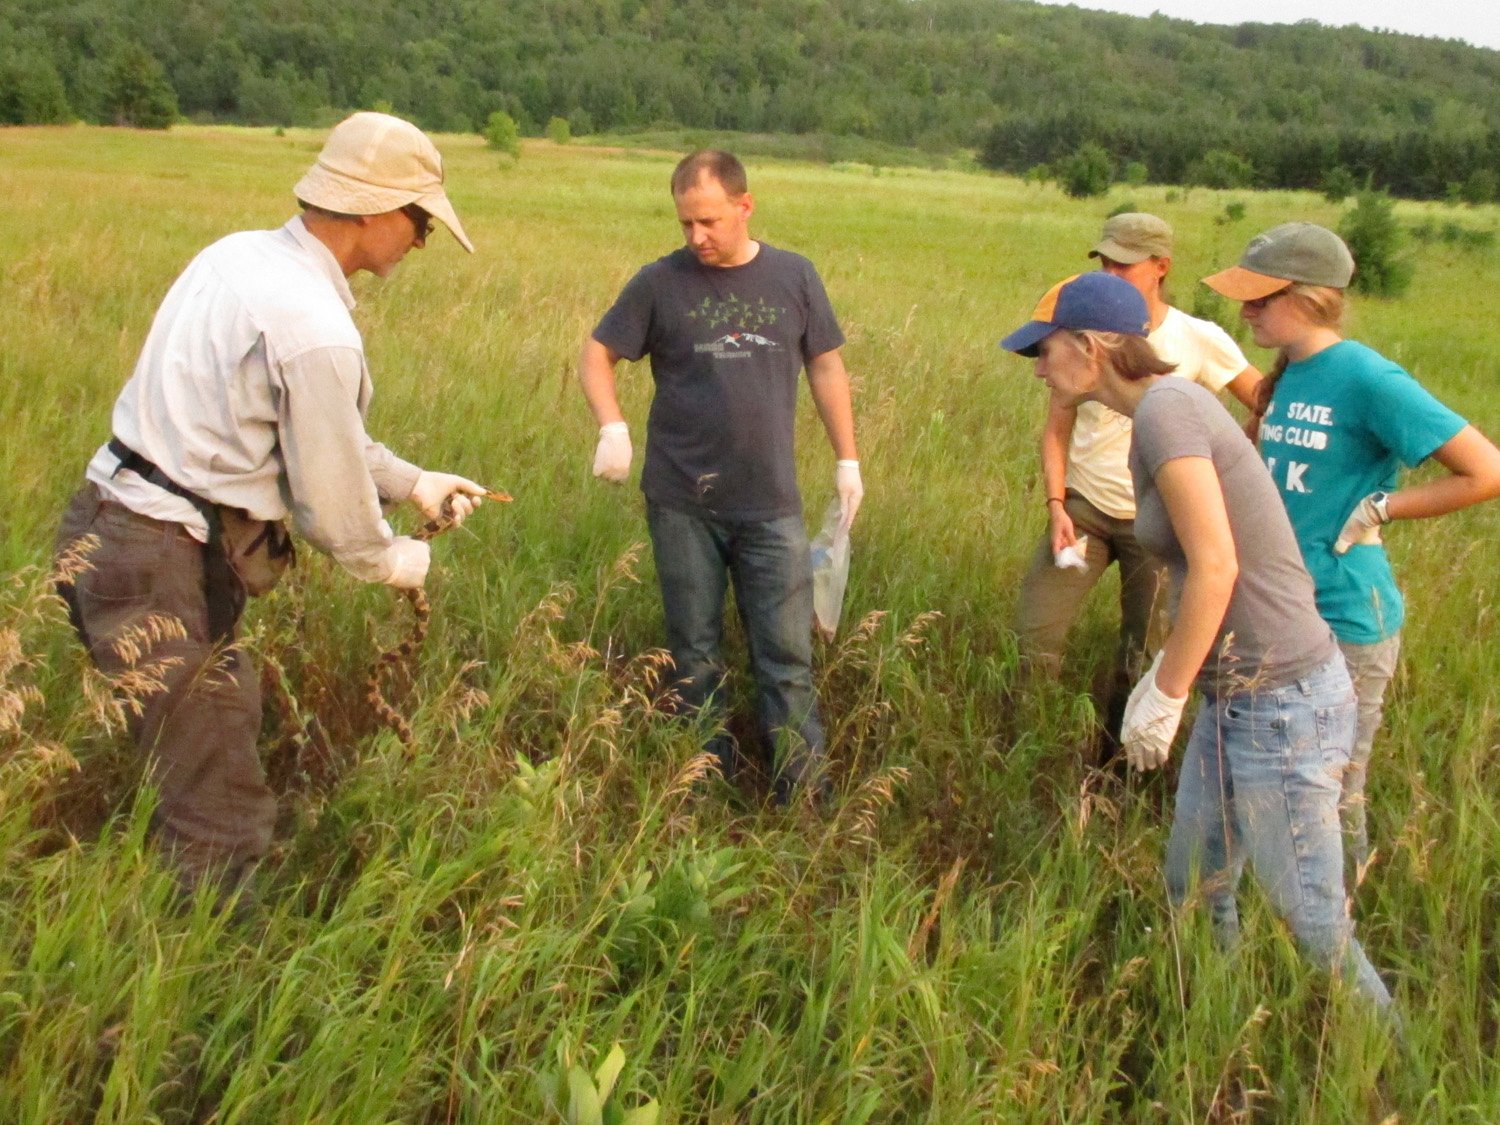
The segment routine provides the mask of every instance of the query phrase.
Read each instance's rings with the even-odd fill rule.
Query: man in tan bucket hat
[[[422,470],[369,438],[363,422],[373,392],[347,279],[361,269],[386,277],[412,248],[423,248],[435,218],[468,250],[473,250],[444,191],[441,156],[416,126],[383,113],[357,113],[334,128],[316,162],[294,189],[304,211],[279,229],[232,233],[201,252],[176,281],[160,306],[135,368],[114,406],[111,439],[97,450],[63,519],[58,542],[60,590],[94,662],[111,675],[153,666],[162,689],[143,695],[129,724],[158,794],[157,837],[187,891],[201,883],[222,897],[235,892],[269,845],[277,808],[256,752],[261,713],[258,675],[234,641],[246,597],[268,590],[291,559],[288,516],[304,539],[361,579],[403,588],[422,586],[430,563],[427,543],[393,535],[380,505],[410,499],[429,519],[438,517],[446,500],[457,520],[469,514],[484,489],[462,477]],[[127,660],[131,640],[150,643],[146,657]]]

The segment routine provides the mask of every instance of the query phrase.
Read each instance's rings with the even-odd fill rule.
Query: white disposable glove
[[[486,491],[484,487],[462,477],[451,474],[422,471],[410,495],[410,499],[417,505],[427,520],[451,519],[454,525],[460,524],[477,507]],[[450,513],[443,512],[443,503],[451,497]]]
[[[1377,492],[1363,498],[1348,518],[1333,546],[1333,552],[1337,555],[1344,555],[1351,546],[1379,544],[1381,540],[1380,527],[1390,520],[1386,505],[1386,494]]]
[[[627,479],[631,466],[633,451],[626,421],[618,421],[605,424],[600,429],[593,465],[593,475],[614,483],[622,483]]]
[[[390,542],[387,548],[387,558],[391,565],[391,572],[385,580],[385,584],[400,589],[423,587],[430,563],[430,548],[428,543],[408,537],[397,537]]]
[[[1058,550],[1054,551],[1054,564],[1059,569],[1072,569],[1087,570],[1088,565],[1086,552],[1087,548],[1088,536],[1084,535],[1078,537],[1075,543],[1065,546]]]
[[[1166,762],[1188,698],[1174,698],[1166,695],[1156,686],[1156,674],[1162,659],[1160,651],[1149,669],[1130,694],[1125,710],[1120,735],[1120,741],[1132,768],[1145,771],[1158,768]]]
[[[864,492],[858,460],[839,460],[836,465],[835,488],[840,504],[840,526],[846,531],[851,527],[863,497]]]

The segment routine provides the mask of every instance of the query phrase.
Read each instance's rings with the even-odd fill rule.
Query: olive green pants
[[[207,880],[226,890],[234,888],[269,847],[277,804],[266,784],[257,749],[262,709],[257,675],[243,650],[212,643],[204,581],[204,548],[178,524],[154,520],[102,499],[92,484],[77,492],[64,516],[58,538],[59,555],[87,534],[99,539],[87,554],[87,568],[59,587],[93,662],[130,696],[129,727],[159,798],[155,822],[160,845],[175,865],[185,888]],[[242,590],[234,595],[233,616],[236,626],[245,601]]]
[[[1060,671],[1067,635],[1081,613],[1085,599],[1113,562],[1119,564],[1121,628],[1101,709],[1108,739],[1117,738],[1125,704],[1136,679],[1144,672],[1148,647],[1159,644],[1164,627],[1167,579],[1165,567],[1146,552],[1135,539],[1133,520],[1115,518],[1103,512],[1074,490],[1068,490],[1063,504],[1079,536],[1087,536],[1085,569],[1062,569],[1055,566],[1049,533],[1042,535],[1021,586],[1015,624],[1021,656],[1039,671],[1054,679]]]

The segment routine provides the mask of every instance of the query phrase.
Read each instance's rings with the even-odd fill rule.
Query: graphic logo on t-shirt
[[[726,298],[716,301],[706,295],[700,304],[687,313],[687,320],[700,322],[712,330],[726,328],[731,330],[709,341],[695,344],[695,352],[716,354],[727,357],[750,354],[756,348],[777,348],[781,346],[758,331],[776,324],[785,309],[770,305],[762,297],[751,303],[731,294]]]
[[[1289,403],[1284,415],[1285,421],[1273,421],[1269,418],[1261,427],[1260,436],[1263,443],[1283,445],[1313,451],[1323,451],[1329,448],[1330,433],[1335,425],[1332,407],[1328,405],[1297,401]],[[1311,463],[1288,458],[1283,475],[1278,472],[1278,457],[1266,456],[1265,461],[1273,477],[1285,493],[1309,493],[1313,491],[1304,479]]]

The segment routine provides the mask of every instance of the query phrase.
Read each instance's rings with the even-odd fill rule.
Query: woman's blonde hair
[[[1123,378],[1133,382],[1152,376],[1170,374],[1176,369],[1176,365],[1161,359],[1146,338],[1117,332],[1082,330],[1068,333],[1081,348],[1091,342],[1098,349],[1101,359]]]
[[[1303,318],[1316,327],[1342,331],[1345,308],[1345,292],[1341,289],[1297,282],[1291,285],[1278,299],[1291,302]],[[1273,366],[1257,389],[1256,413],[1262,415],[1268,410],[1275,385],[1291,360],[1284,347],[1279,351]]]

